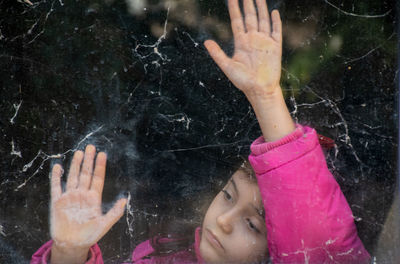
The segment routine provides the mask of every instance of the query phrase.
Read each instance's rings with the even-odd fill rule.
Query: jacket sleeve
[[[358,236],[351,210],[339,186],[327,167],[324,155],[318,141],[317,132],[313,129],[297,125],[296,130],[291,134],[275,142],[265,142],[261,136],[251,146],[251,153],[249,159],[256,174],[265,210],[268,245],[271,258],[273,263],[368,263],[370,257]]]
[[[149,264],[154,263],[152,259],[150,258],[145,258],[147,257],[154,252],[154,250],[152,246],[151,247],[150,239],[139,244],[132,253],[132,264]]]
[[[50,240],[40,247],[33,255],[31,259],[30,264],[45,264],[50,263],[50,259],[51,247],[53,242],[54,241]],[[85,264],[103,264],[103,260],[100,248],[97,244],[94,244],[90,249],[89,254],[90,258],[89,259]]]

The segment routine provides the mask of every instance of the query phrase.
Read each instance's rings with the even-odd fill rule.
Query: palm
[[[80,244],[85,247],[90,246],[97,242],[101,234],[101,230],[100,228],[102,220],[101,203],[100,199],[97,193],[93,191],[89,191],[85,192],[80,190],[74,190],[61,196],[58,200],[53,203],[53,213],[51,217],[52,227],[52,235],[54,240],[67,242],[73,245]]]
[[[252,0],[244,0],[245,22],[243,20],[238,4],[237,0],[229,0],[229,7],[235,44],[235,50],[232,58],[227,57],[215,41],[208,40],[205,44],[211,56],[221,69],[237,88],[246,93],[253,91],[267,93],[272,92],[279,84],[281,72],[281,57],[282,49],[281,22],[277,10],[272,14],[273,30],[271,33],[268,10],[264,0],[257,0],[258,12],[258,17]]]
[[[100,153],[97,155],[95,168],[93,170],[93,162],[96,152],[94,146],[88,146],[85,151],[83,164],[81,170],[81,165],[83,158],[83,152],[79,151],[76,152],[72,161],[67,182],[66,192],[62,193],[60,183],[60,179],[62,171],[61,166],[57,165],[53,167],[52,175],[51,198],[51,214],[50,218],[51,226],[51,234],[52,238],[58,247],[67,248],[88,248],[97,242],[112,226],[123,214],[126,199],[120,199],[108,213],[103,216],[101,206],[101,197],[104,184],[106,157],[105,153]]]
[[[237,66],[228,69],[231,80],[237,87],[241,87],[241,90],[248,90],[255,86],[266,87],[271,87],[279,83],[281,70],[280,65],[280,45],[270,37],[267,36],[258,32],[252,32],[250,33],[244,34],[238,37],[234,55],[231,60],[231,63]],[[244,76],[244,78],[239,78],[236,76]]]

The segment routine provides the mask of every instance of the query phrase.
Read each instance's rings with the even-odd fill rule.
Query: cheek
[[[232,242],[231,246],[232,254],[233,259],[247,262],[252,263],[264,259],[268,251],[266,238],[263,237],[257,234],[251,234],[251,230],[246,230],[240,229],[241,232],[237,232],[235,238],[231,240]]]
[[[206,226],[212,223],[212,219],[215,219],[218,209],[218,202],[217,204],[218,194],[211,203],[208,208],[203,220],[203,224],[202,228],[204,228],[204,226]]]

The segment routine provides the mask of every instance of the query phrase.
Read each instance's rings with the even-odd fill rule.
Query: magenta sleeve
[[[278,141],[265,143],[261,137],[253,143],[251,147],[252,152],[249,159],[256,174],[265,210],[268,246],[273,263],[368,263],[370,257],[358,236],[351,210],[338,184],[327,167],[324,155],[318,141],[317,134],[314,129],[298,125],[293,133]]]
[[[30,264],[45,264],[49,263],[50,258],[51,248],[53,242],[54,241],[50,240],[40,247],[32,256]],[[90,249],[89,254],[90,258],[88,260],[85,264],[103,264],[103,260],[100,248],[97,244],[94,244]]]

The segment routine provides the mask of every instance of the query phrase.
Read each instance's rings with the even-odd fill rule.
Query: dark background
[[[201,223],[203,209],[249,151],[249,144],[261,134],[255,116],[243,94],[233,87],[207,54],[201,42],[209,38],[216,39],[228,53],[232,54],[233,46],[226,1],[196,0],[136,0],[78,1],[54,0],[32,1],[33,6],[21,0],[2,1],[0,7],[0,263],[24,263],[48,239],[49,167],[57,161],[68,167],[73,151],[91,143],[107,153],[109,158],[104,199],[105,211],[120,195],[130,195],[130,210],[100,242],[105,262],[112,263],[129,259],[132,250],[136,245],[149,237],[150,229],[163,221],[186,219]],[[328,164],[340,185],[353,211],[360,237],[372,255],[376,247],[379,234],[393,199],[397,167],[397,121],[396,102],[397,44],[395,0],[330,1],[270,1],[268,7],[280,9],[284,27],[284,41],[282,87],[295,121],[316,128],[319,133],[336,140],[336,147],[326,152]]]

